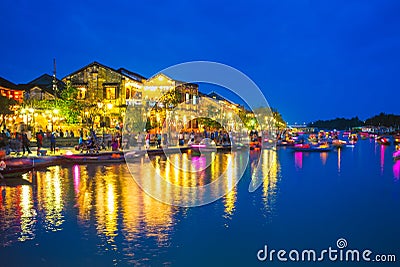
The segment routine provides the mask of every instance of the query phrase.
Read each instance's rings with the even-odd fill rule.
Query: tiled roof
[[[34,87],[38,87],[44,91],[45,91],[53,95],[54,95],[53,86],[53,76],[52,76],[48,74],[44,74],[26,84],[19,84],[18,86],[21,90],[25,90],[28,91]],[[61,80],[57,79],[56,78],[57,84],[57,88],[58,86],[59,91],[61,91],[67,86]]]
[[[1,77],[0,78],[0,86],[5,88],[18,90],[19,89],[17,85],[8,80]]]
[[[124,68],[120,68],[116,71],[123,75],[135,80],[139,82],[142,82],[142,80],[148,80],[145,77],[137,73],[131,71]]]

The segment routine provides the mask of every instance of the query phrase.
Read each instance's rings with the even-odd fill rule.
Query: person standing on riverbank
[[[23,132],[22,135],[22,144],[23,154],[25,154],[25,149],[29,155],[30,154],[33,152],[31,152],[29,146],[30,148],[30,141],[26,132]]]
[[[40,155],[40,151],[43,146],[43,134],[42,130],[39,130],[41,131],[36,133],[37,149],[37,153],[38,157]]]
[[[145,138],[145,142],[146,142],[145,148],[148,149],[150,148],[150,135],[151,134],[147,133]]]
[[[56,136],[55,132],[52,132],[50,136],[50,149],[52,153],[55,153],[56,149]]]

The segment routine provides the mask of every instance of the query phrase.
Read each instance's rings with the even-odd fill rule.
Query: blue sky
[[[45,1],[1,0],[0,5],[2,12],[0,31],[2,38],[0,45],[0,76],[17,83],[27,82],[44,73],[52,73],[52,59],[57,58],[58,77],[62,77],[94,61],[116,68],[124,67],[148,77],[162,69],[175,64],[195,60],[215,61],[229,65],[247,74],[263,91],[270,105],[278,109],[289,123],[355,116],[365,119],[380,112],[399,113],[400,17],[400,1],[339,1],[217,1],[135,1]]]

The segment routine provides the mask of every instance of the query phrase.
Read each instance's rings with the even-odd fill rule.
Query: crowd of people
[[[131,133],[124,133],[126,138],[122,138],[121,131],[115,131],[113,134],[99,135],[92,129],[89,130],[81,128],[76,136],[73,130],[67,130],[57,129],[54,131],[48,131],[44,132],[40,129],[33,137],[30,129],[12,133],[9,129],[4,129],[0,135],[0,149],[5,150],[7,156],[14,151],[18,155],[32,154],[30,141],[35,139],[37,146],[37,154],[41,155],[45,141],[46,147],[50,147],[50,153],[55,153],[57,149],[57,140],[64,138],[72,138],[79,137],[75,150],[82,152],[97,152],[103,149],[109,149],[116,151],[124,149],[128,149],[132,146],[140,149],[144,148],[149,150],[151,147],[158,148],[165,148],[169,146],[180,146],[189,145],[200,142],[204,138],[210,139],[217,145],[223,145],[230,144],[238,139],[237,135],[225,130],[213,130],[200,132],[190,131],[173,132],[169,134],[156,132],[154,133],[147,132]]]
[[[210,139],[217,145],[225,145],[229,144],[239,138],[240,138],[230,132],[223,130],[208,131],[204,130],[203,132],[197,132],[193,131],[189,131],[173,132],[169,134],[156,132],[157,133],[144,132],[140,132],[136,134],[128,133],[128,137],[122,146],[124,148],[131,146],[137,146],[139,150],[143,148],[148,149],[152,147],[157,148],[164,148],[172,145],[173,146],[179,145],[180,146],[189,145],[199,143],[202,139],[206,138]]]

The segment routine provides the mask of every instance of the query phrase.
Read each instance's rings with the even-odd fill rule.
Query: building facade
[[[23,90],[21,89],[15,84],[1,77],[0,78],[0,93],[1,95],[10,99],[13,99],[19,103],[22,103],[23,99]]]
[[[163,108],[167,108],[168,101],[164,101],[163,96],[172,91],[179,92],[179,97],[178,102],[191,101],[195,101],[198,96],[198,85],[177,81],[163,74],[158,74],[148,79],[143,76],[123,68],[115,69],[96,62],[94,62],[66,76],[62,80],[66,85],[76,88],[78,92],[77,99],[83,102],[93,105],[82,113],[82,123],[90,117],[94,125],[99,125],[103,120],[108,127],[115,127],[122,125],[127,106],[134,106],[145,111],[152,110],[153,107]],[[156,121],[156,112],[149,112],[150,121]],[[97,113],[99,115],[89,114],[91,108],[93,113]]]
[[[24,90],[24,98],[27,100],[51,100],[59,97],[60,93],[64,90],[66,86],[64,82],[48,74],[44,74],[26,84],[19,84],[18,87]]]

